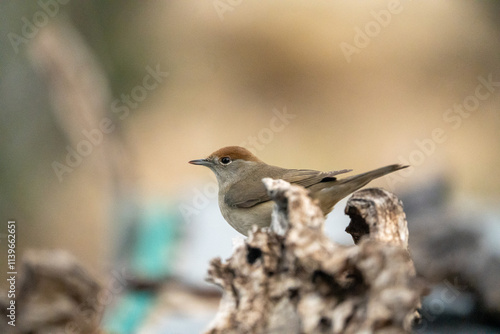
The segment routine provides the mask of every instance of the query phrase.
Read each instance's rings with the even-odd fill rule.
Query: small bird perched
[[[207,166],[215,173],[219,186],[218,201],[221,212],[226,221],[235,229],[244,235],[248,235],[248,231],[255,225],[262,227],[268,227],[271,223],[271,216],[273,204],[262,181],[263,178],[281,179],[290,183],[300,185],[308,189],[312,198],[318,200],[318,204],[325,216],[332,211],[335,204],[346,196],[364,186],[372,180],[379,177],[406,167],[398,164],[391,165],[367,172],[338,180],[336,175],[352,171],[348,169],[326,172],[304,169],[287,169],[266,164],[246,149],[238,146],[229,146],[217,150],[204,159],[190,160],[190,164]]]

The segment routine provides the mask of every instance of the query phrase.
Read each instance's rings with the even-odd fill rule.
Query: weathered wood
[[[407,225],[406,218],[401,201],[393,194],[385,190],[378,188],[372,188],[359,191],[353,194],[351,198],[347,201],[345,212],[352,219],[345,231],[350,234],[357,245],[361,237],[365,236],[378,241],[407,248],[409,235]]]
[[[218,258],[211,261],[207,280],[220,286],[224,291],[218,314],[205,333],[399,333],[408,331],[424,290],[423,284],[416,279],[412,261],[407,250],[408,231],[400,202],[394,195],[379,189],[360,192],[354,195],[349,208],[357,221],[351,224],[353,233],[365,224],[365,232],[356,232],[359,237],[356,246],[343,246],[335,243],[323,234],[324,217],[314,201],[310,198],[306,189],[278,180],[265,179],[264,183],[276,204],[273,213],[273,221],[270,228],[260,229],[254,228],[243,244],[235,249],[234,254],[224,263]]]

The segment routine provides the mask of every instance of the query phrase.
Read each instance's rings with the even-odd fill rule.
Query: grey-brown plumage
[[[236,146],[229,146],[216,151],[207,158],[189,161],[190,163],[209,167],[216,175],[219,186],[219,206],[222,214],[231,226],[245,236],[254,224],[260,227],[270,226],[272,208],[273,204],[262,182],[263,178],[281,179],[293,184],[300,185],[308,189],[313,199],[317,199],[320,207],[325,216],[331,211],[336,203],[349,194],[364,186],[372,180],[392,172],[407,167],[400,165],[391,165],[371,171],[337,180],[337,175],[352,171],[347,169],[337,171],[325,172],[303,169],[288,169],[266,164],[244,148]]]

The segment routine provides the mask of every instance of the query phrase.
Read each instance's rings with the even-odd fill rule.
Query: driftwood
[[[205,333],[403,333],[409,331],[426,286],[415,277],[415,270],[408,252],[408,231],[401,203],[393,194],[381,189],[368,189],[355,193],[348,203],[346,210],[352,220],[347,230],[356,242],[356,246],[343,246],[335,243],[323,234],[324,216],[305,189],[279,180],[264,179],[270,195],[276,203],[271,227],[263,229],[254,228],[243,244],[236,248],[233,255],[224,264],[220,258],[212,259],[207,280],[223,288],[223,294],[218,313]]]

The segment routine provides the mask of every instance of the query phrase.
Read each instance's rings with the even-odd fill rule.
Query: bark
[[[309,196],[306,189],[278,180],[265,179],[264,183],[276,204],[273,213],[273,221],[270,228],[259,229],[255,227],[243,244],[236,248],[233,255],[224,263],[218,258],[212,260],[209,269],[208,281],[222,287],[223,294],[218,313],[205,333],[403,333],[409,331],[425,287],[415,276],[413,264],[408,252],[408,231],[401,203],[393,194],[381,189],[369,189],[355,193],[348,203],[346,211],[353,219],[347,230],[352,234],[357,246],[342,246],[330,240],[323,232],[324,218],[320,209]]]

